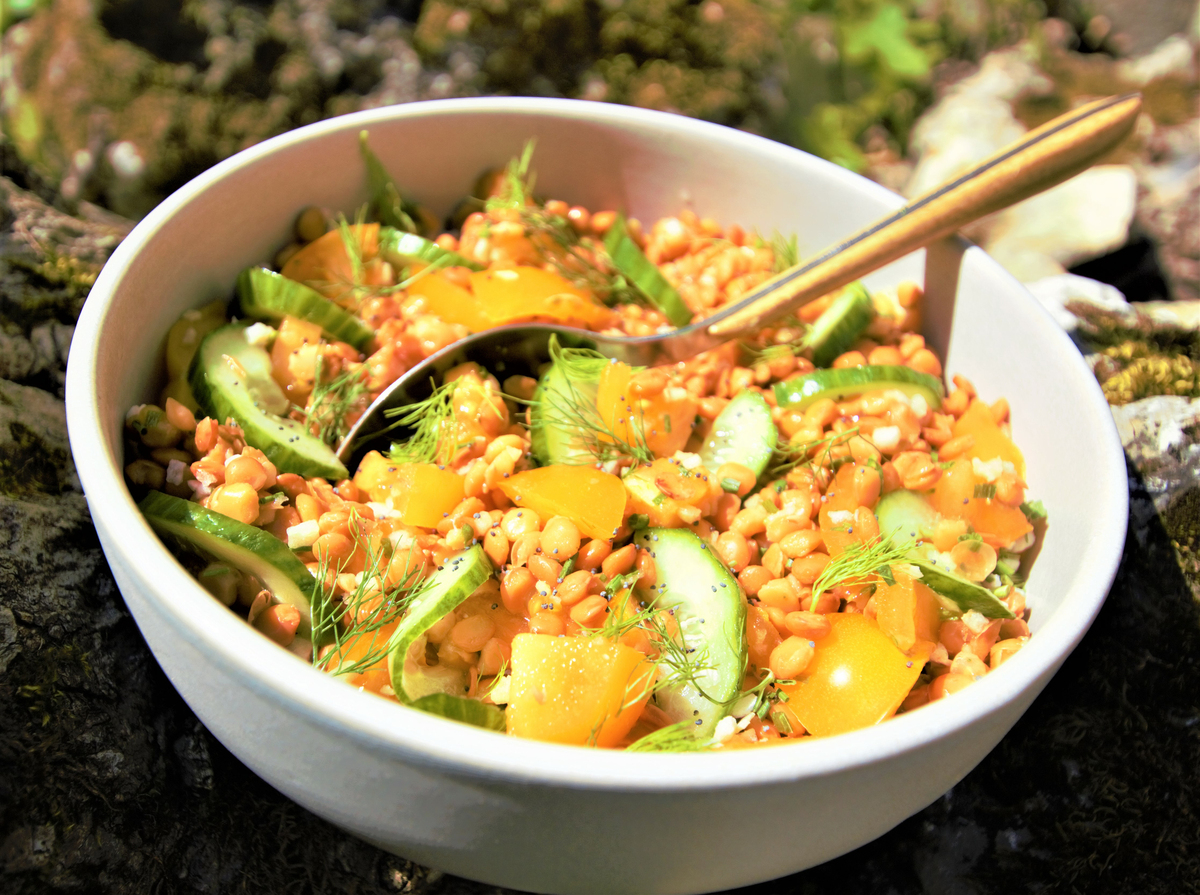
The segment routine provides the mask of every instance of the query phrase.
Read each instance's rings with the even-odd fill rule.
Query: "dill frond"
[[[694,723],[684,720],[659,729],[643,736],[627,747],[625,751],[648,753],[681,752],[699,752],[710,751],[714,745],[710,739],[700,739],[695,736]]]
[[[812,593],[814,603],[821,594],[835,587],[847,584],[860,583],[874,575],[891,579],[890,565],[905,562],[913,549],[914,543],[910,540],[901,540],[894,536],[880,537],[868,543],[857,542],[849,546],[828,564],[813,584]]]
[[[619,274],[603,263],[602,247],[589,238],[582,238],[565,217],[549,213],[540,205],[527,205],[519,210],[520,220],[528,236],[542,258],[553,266],[558,273],[575,286],[590,293],[608,305],[642,300],[640,294]]]
[[[329,648],[314,651],[313,662],[316,667],[334,675],[361,673],[378,663],[387,653],[392,627],[432,582],[424,576],[424,561],[415,561],[411,550],[405,559],[398,583],[390,587],[383,585],[384,572],[377,572],[384,553],[371,549],[360,534],[354,536],[367,554],[366,571],[360,578],[354,591],[337,600],[325,591],[325,581],[329,571],[327,559],[320,563],[317,578],[321,598],[315,601],[312,610],[313,643],[326,642]],[[356,656],[348,660],[345,655],[353,646]],[[352,516],[350,530],[359,531]],[[393,554],[384,569],[398,558]]]
[[[535,177],[530,171],[531,162],[536,144],[536,139],[530,139],[526,143],[520,156],[511,159],[506,168],[505,175],[499,194],[487,200],[486,206],[487,210],[504,209],[520,209],[527,205],[533,193]]]
[[[779,273],[799,263],[800,257],[797,236],[784,237],[780,232],[774,231],[770,243],[774,256],[773,273]]]
[[[318,355],[315,370],[314,387],[304,412],[304,424],[311,431],[315,430],[317,437],[328,444],[336,444],[346,435],[350,427],[346,421],[347,414],[355,408],[369,392],[365,377],[365,369],[361,366],[347,370],[330,380],[323,380],[324,359]]]
[[[385,415],[391,419],[393,427],[413,429],[413,433],[406,442],[392,444],[389,455],[394,462],[432,463],[453,454],[460,445],[443,446],[442,442],[454,418],[453,396],[457,383],[452,381],[435,387],[428,398],[410,405],[385,411]]]
[[[831,433],[823,438],[812,441],[795,444],[784,442],[778,445],[768,468],[767,477],[774,478],[782,475],[798,467],[811,466],[820,458],[822,466],[831,461],[833,448],[848,441],[859,432],[859,427],[852,427],[840,433]]]

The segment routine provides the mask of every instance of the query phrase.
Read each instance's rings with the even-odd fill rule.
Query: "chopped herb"
[[[993,483],[979,484],[974,486],[973,496],[977,499],[991,499],[995,497],[997,490],[997,486]]]
[[[1030,522],[1047,518],[1048,514],[1041,500],[1025,501],[1020,506],[1021,510]]]
[[[362,365],[355,365],[329,380],[324,379],[324,357],[318,356],[316,361],[314,386],[304,411],[304,425],[326,444],[336,444],[346,435],[350,427],[347,421],[347,415],[362,404],[369,393],[366,381],[366,370]]]

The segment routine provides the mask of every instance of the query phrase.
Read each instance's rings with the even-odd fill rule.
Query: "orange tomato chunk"
[[[818,515],[818,526],[822,532],[825,545],[830,556],[835,557],[842,553],[847,547],[862,540],[861,536],[850,530],[854,527],[852,516],[858,505],[854,487],[854,479],[856,464],[846,463],[840,467],[833,481],[826,492],[826,501],[822,503]]]
[[[803,679],[782,688],[788,695],[788,705],[811,734],[818,736],[832,735],[874,725],[893,715],[915,683],[928,657],[928,651],[919,649],[911,657],[901,651],[873,620],[856,613],[827,615],[832,626],[829,634],[816,643],[814,656]]]
[[[698,407],[698,401],[693,395],[681,388],[669,387],[650,399],[643,402],[641,409],[641,416],[646,446],[658,458],[669,458],[684,447],[691,435]]]
[[[464,497],[463,477],[451,471],[440,469],[434,464],[410,463],[394,464],[375,450],[363,458],[353,484],[368,493],[372,501],[387,504],[400,513],[403,524],[433,529]]]
[[[986,484],[984,479],[976,475],[971,459],[957,458],[949,469],[945,470],[930,499],[931,504],[945,517],[965,519],[972,528],[995,546],[1008,546],[1032,530],[1032,526],[1019,508],[1007,506],[993,499],[974,496],[976,486]]]
[[[880,629],[891,638],[902,651],[909,653],[920,644],[931,644],[937,642],[940,623],[938,599],[923,582],[900,570],[894,570],[895,583],[890,585],[885,582],[879,583],[874,595],[876,619]]]
[[[341,230],[336,227],[298,251],[286,262],[281,270],[282,275],[310,286],[335,301],[348,294],[354,282],[354,266],[348,254]],[[357,242],[362,262],[373,259],[378,252],[379,223],[350,225],[349,230]]]
[[[620,477],[585,466],[553,465],[517,473],[500,482],[500,488],[516,505],[533,508],[543,520],[555,515],[565,516],[573,521],[583,534],[590,538],[611,539],[621,524],[625,514],[626,492]]]
[[[646,705],[655,673],[654,667],[640,651],[596,637],[563,637],[525,633],[514,636],[511,647],[511,677],[507,715],[507,732],[511,735],[551,742],[606,747],[617,746],[633,726]]]

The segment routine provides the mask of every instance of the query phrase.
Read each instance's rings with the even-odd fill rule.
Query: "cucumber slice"
[[[261,267],[250,267],[238,274],[237,291],[242,311],[246,316],[277,324],[286,316],[298,317],[321,326],[326,338],[347,343],[364,352],[374,339],[374,333],[369,326],[308,286]]]
[[[659,583],[652,589],[654,606],[672,608],[686,647],[695,650],[691,655],[701,667],[692,681],[669,685],[658,690],[655,700],[674,722],[688,720],[694,722],[696,738],[708,738],[740,692],[747,661],[745,641],[746,602],[735,577],[696,534],[688,530],[655,528],[641,531],[634,540],[655,558]]]
[[[663,313],[671,324],[677,327],[690,323],[693,315],[682,299],[655,264],[651,262],[628,234],[624,215],[619,215],[606,234],[604,242],[605,249],[616,271],[654,307]]]
[[[944,391],[941,381],[935,377],[904,366],[886,365],[869,365],[857,367],[830,369],[820,369],[775,385],[777,405],[802,410],[823,397],[839,401],[867,392],[897,390],[909,396],[921,394],[932,409],[940,408]]]
[[[465,671],[441,666],[426,667],[407,660],[412,644],[430,627],[473,594],[492,574],[493,566],[480,545],[476,544],[444,562],[414,599],[389,642],[389,672],[393,689],[401,702],[421,710],[495,730],[504,730],[504,718],[501,709],[465,697],[467,679]]]
[[[975,609],[987,618],[1014,619],[1014,615],[1003,602],[985,587],[970,581],[927,560],[914,557],[907,560],[921,570],[923,583],[935,593],[944,607],[956,615]]]
[[[855,343],[870,324],[875,315],[874,303],[864,286],[859,282],[854,282],[845,288],[815,322],[804,338],[802,346],[811,349],[813,362],[819,367],[826,367]]]
[[[317,582],[308,569],[282,541],[263,530],[208,510],[193,502],[152,490],[139,504],[139,508],[153,528],[165,539],[174,539],[206,556],[213,557],[257,578],[280,600],[298,608],[301,618],[298,636],[311,639],[312,601],[320,596]]]
[[[382,227],[379,236],[379,255],[387,262],[398,268],[415,262],[440,267],[462,266],[476,271],[483,270],[484,266],[452,250],[444,249],[434,242],[416,234],[402,231],[391,227]]]
[[[348,478],[348,471],[329,446],[309,433],[301,423],[284,417],[292,407],[285,394],[272,377],[272,362],[267,351],[246,341],[244,324],[230,324],[206,335],[192,361],[189,382],[196,400],[203,412],[219,421],[233,418],[242,428],[247,443],[263,451],[280,472],[291,472],[306,476],[320,476],[334,481]]]
[[[555,342],[551,344],[552,366],[541,376],[532,401],[530,435],[532,453],[540,465],[589,465],[597,461],[594,436],[590,431],[600,420],[596,405],[600,376],[609,359],[599,356],[591,357],[589,352],[571,349],[560,349]]]
[[[935,528],[942,517],[922,495],[906,490],[897,490],[882,497],[875,509],[881,535],[885,538],[894,535],[915,541],[931,539]]]
[[[699,453],[703,465],[713,474],[722,463],[735,462],[748,468],[758,477],[764,472],[777,445],[778,433],[768,404],[759,393],[745,389],[734,397],[715,419],[709,435]]]

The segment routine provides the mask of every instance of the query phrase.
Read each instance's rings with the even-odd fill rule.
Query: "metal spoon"
[[[377,397],[341,442],[336,454],[351,469],[389,425],[385,413],[429,396],[432,380],[451,367],[471,359],[502,378],[513,375],[536,375],[537,368],[549,358],[547,347],[552,334],[565,346],[590,348],[629,364],[649,366],[683,360],[734,339],[753,335],[764,325],[814,299],[835,290],[986,215],[1048,189],[1089,167],[1130,133],[1141,107],[1140,93],[1094,101],[1042,125],[966,173],[930,191],[850,237],[763,283],[745,298],[702,320],[666,333],[642,337],[613,336],[552,324],[516,324],[478,332],[430,356],[400,377]]]

